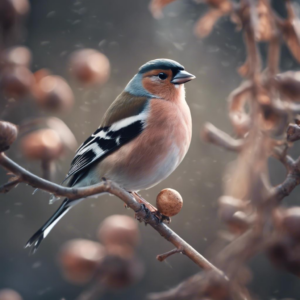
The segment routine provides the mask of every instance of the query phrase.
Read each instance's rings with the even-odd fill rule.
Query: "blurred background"
[[[211,35],[206,40],[199,40],[193,34],[194,24],[207,8],[190,0],[178,1],[165,8],[163,19],[155,20],[148,10],[149,1],[128,0],[124,1],[94,0],[30,0],[31,10],[26,21],[20,42],[33,52],[32,71],[47,68],[53,73],[64,77],[70,85],[75,95],[75,105],[69,113],[43,114],[32,102],[29,96],[16,106],[7,108],[7,99],[0,97],[1,118],[19,124],[28,119],[40,116],[57,116],[69,126],[80,144],[99,126],[104,112],[143,63],[156,58],[170,58],[183,64],[188,72],[196,75],[197,79],[186,85],[187,101],[191,109],[193,121],[193,139],[189,152],[180,166],[169,178],[153,188],[140,193],[153,205],[157,195],[162,188],[174,188],[182,195],[184,203],[182,211],[172,219],[170,227],[206,257],[212,259],[214,254],[213,247],[220,231],[226,229],[217,218],[217,200],[222,194],[222,179],[227,165],[235,156],[200,140],[201,127],[208,121],[225,131],[232,133],[228,120],[226,99],[230,92],[240,84],[241,80],[235,69],[245,61],[245,51],[242,36],[226,18],[221,20]],[[49,195],[41,191],[33,193],[33,189],[25,185],[20,185],[7,195],[0,194],[0,288],[13,288],[27,300],[73,299],[86,287],[72,285],[62,278],[57,259],[59,249],[65,241],[77,238],[97,240],[97,229],[101,221],[111,214],[125,214],[133,217],[133,211],[124,209],[124,203],[114,197],[106,196],[84,201],[66,215],[42,244],[38,252],[31,257],[24,246],[28,239],[52,214],[60,204],[49,205]],[[146,294],[171,288],[183,280],[199,271],[198,267],[182,255],[174,255],[162,263],[155,260],[156,255],[172,249],[172,245],[159,236],[152,228],[139,223],[141,241],[137,251],[138,255],[145,264],[145,274],[141,281],[127,289],[107,293],[102,299],[144,299]],[[300,286],[298,278],[283,271],[275,270],[264,256],[258,256],[250,262],[253,275],[251,290],[260,299],[300,299]],[[69,55],[82,48],[93,48],[105,54],[110,61],[111,69],[110,79],[104,86],[95,88],[84,88],[69,75]],[[7,154],[35,174],[41,174],[40,165],[24,159],[19,150],[18,140]],[[74,153],[68,152],[57,164],[55,182],[60,183],[67,172]],[[273,159],[270,164],[271,183],[277,184],[284,178],[285,170]],[[299,68],[285,47],[282,52],[281,71]],[[299,187],[283,203],[288,206],[299,202]],[[283,1],[273,1],[278,12],[284,16]],[[0,169],[0,182],[6,182],[5,172]],[[261,49],[263,56],[266,49],[262,44]],[[297,148],[293,154],[300,154]]]

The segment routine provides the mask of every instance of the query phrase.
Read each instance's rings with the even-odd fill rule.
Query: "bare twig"
[[[273,157],[274,157],[280,161],[286,168],[289,172],[290,171],[294,168],[294,164],[295,162],[293,158],[287,154],[288,147],[285,147],[283,150],[278,147],[275,147],[273,150]]]
[[[241,150],[245,142],[241,139],[235,139],[230,136],[226,133],[222,131],[210,123],[206,123],[202,132],[202,136],[204,140],[211,143],[221,147],[227,150],[237,152]]]
[[[7,193],[12,189],[17,186],[20,182],[19,178],[15,179],[9,181],[5,184],[1,186],[0,187],[0,193]]]
[[[157,255],[156,258],[157,260],[162,262],[163,261],[167,258],[173,255],[173,254],[182,253],[183,253],[183,250],[176,248],[174,249],[173,249],[163,254]]]

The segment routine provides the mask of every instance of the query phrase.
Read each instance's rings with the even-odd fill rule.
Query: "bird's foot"
[[[162,223],[170,224],[171,222],[171,218],[162,214],[157,210],[157,212],[155,214],[156,217],[158,218],[159,222],[164,222]]]
[[[27,243],[26,242],[25,248],[32,247],[30,253],[31,255],[35,254],[40,244],[44,238],[44,232],[41,230],[39,230],[31,237]]]
[[[146,212],[153,215],[158,219],[159,222],[163,222],[169,224],[171,221],[170,217],[164,215],[159,212],[157,208],[143,198],[137,193],[136,192],[132,192],[132,194],[139,203],[143,204],[144,208],[148,211]],[[135,217],[136,219],[140,221],[141,221],[137,213],[136,212]],[[145,222],[146,224],[148,223],[146,222]]]

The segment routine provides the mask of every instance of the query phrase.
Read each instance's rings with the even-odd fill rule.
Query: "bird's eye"
[[[162,80],[164,80],[169,76],[167,74],[163,73],[159,73],[158,77]]]

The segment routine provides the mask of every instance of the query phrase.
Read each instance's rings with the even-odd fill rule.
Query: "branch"
[[[206,123],[202,132],[202,138],[207,142],[214,144],[223,148],[230,151],[240,152],[245,142],[241,139],[235,139],[230,136],[226,133],[222,131],[210,123]]]
[[[128,192],[112,181],[108,180],[104,180],[98,184],[81,188],[71,188],[62,186],[43,179],[33,174],[20,166],[12,160],[2,153],[0,153],[0,165],[18,177],[19,182],[23,182],[28,184],[33,187],[38,188],[53,194],[58,197],[66,197],[72,200],[89,197],[90,196],[105,193],[109,193],[116,196],[121,200],[136,213],[137,217],[145,222],[155,229],[162,236],[188,257],[200,267],[206,270],[214,270],[220,274],[224,274],[200,254],[165,224],[160,222],[156,216],[152,214],[142,205]]]
[[[288,147],[286,146],[283,150],[278,147],[275,147],[273,150],[272,156],[278,160],[286,167],[287,171],[289,171],[293,170],[295,162],[294,160],[291,156],[287,155]]]
[[[176,249],[173,249],[163,254],[157,255],[156,259],[161,262],[163,261],[174,254],[178,253],[182,253],[184,252],[180,249],[174,248]]]
[[[12,189],[17,186],[20,182],[21,181],[17,178],[18,179],[14,179],[10,180],[5,184],[1,186],[0,187],[0,193],[7,193]]]

